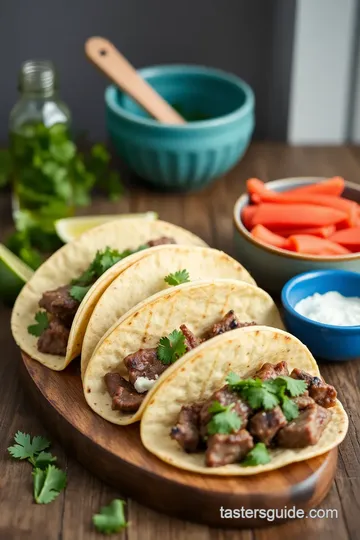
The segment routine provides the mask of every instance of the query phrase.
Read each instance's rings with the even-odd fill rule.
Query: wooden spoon
[[[152,116],[160,122],[170,124],[183,124],[187,122],[143,79],[139,75],[134,68],[120,52],[116,49],[112,43],[107,40],[100,37],[92,37],[87,40],[85,44],[85,51],[88,58],[109,78],[119,87],[130,96]]]

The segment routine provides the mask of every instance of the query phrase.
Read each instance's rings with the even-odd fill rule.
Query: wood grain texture
[[[13,436],[18,429],[33,434],[48,434],[31,402],[23,392],[19,377],[20,355],[11,337],[9,324],[10,309],[0,308],[0,445],[1,467],[0,490],[0,540],[93,540],[102,538],[92,527],[91,516],[114,498],[123,496],[121,488],[115,489],[97,479],[83,468],[71,453],[65,454],[55,440],[52,450],[58,457],[59,465],[68,472],[69,482],[66,492],[50,505],[35,505],[32,500],[30,470],[26,463],[18,463],[8,457],[6,449],[11,443]],[[91,209],[82,209],[81,213],[109,213],[148,210],[157,210],[161,218],[190,228],[213,246],[225,250],[234,256],[232,238],[232,208],[236,199],[244,190],[246,178],[256,176],[266,180],[299,175],[342,175],[350,181],[360,183],[360,148],[343,147],[319,148],[287,147],[280,143],[258,143],[251,145],[243,160],[225,177],[200,193],[185,195],[159,193],[146,187],[140,179],[126,175],[130,195],[114,205],[103,199],[96,199]],[[337,510],[337,517],[303,519],[290,521],[282,525],[273,525],[270,521],[267,528],[249,530],[223,530],[190,523],[155,512],[129,499],[127,503],[127,516],[132,525],[123,534],[109,536],[110,540],[158,540],[284,540],[359,540],[360,520],[360,409],[359,405],[360,360],[349,363],[320,364],[320,368],[326,379],[337,387],[340,399],[346,408],[350,422],[348,435],[340,447],[336,478],[328,495],[320,505],[319,510]],[[10,198],[6,195],[0,195],[0,235],[2,240],[11,230]]]

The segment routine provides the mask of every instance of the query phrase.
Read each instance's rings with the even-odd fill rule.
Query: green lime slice
[[[10,307],[14,304],[15,300],[23,286],[32,276],[35,272],[7,248],[2,244],[0,244],[0,300],[6,305]]]

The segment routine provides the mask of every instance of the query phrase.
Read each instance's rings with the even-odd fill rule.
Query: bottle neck
[[[48,98],[55,96],[58,90],[57,78],[54,66],[50,61],[31,60],[24,63],[21,69],[19,79],[18,88],[23,97],[28,97],[33,99]]]

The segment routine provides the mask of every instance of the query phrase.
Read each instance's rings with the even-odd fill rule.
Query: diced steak
[[[238,328],[257,325],[255,322],[249,322],[241,323],[234,313],[234,310],[230,310],[218,323],[215,323],[208,333],[207,338],[209,339],[216,336],[224,333],[231,330]]]
[[[253,378],[258,378],[264,381],[265,380],[272,379],[281,376],[288,376],[289,374],[287,364],[284,360],[276,364],[267,363],[263,364],[261,368],[256,372]]]
[[[186,350],[189,351],[201,344],[202,340],[198,338],[189,330],[185,324],[182,324],[180,327],[181,332],[184,334],[185,338],[185,342]]]
[[[147,244],[149,247],[153,247],[161,245],[171,244],[175,244],[177,243],[176,240],[170,237],[164,237],[166,236],[152,240],[148,241]]]
[[[182,406],[181,411],[180,411],[177,424],[171,430],[171,438],[177,441],[182,448],[187,452],[196,452],[199,448],[201,442],[199,430],[199,414],[203,403],[197,403],[187,406]]]
[[[289,423],[278,432],[277,439],[277,443],[280,447],[291,448],[302,448],[311,445],[315,445],[319,440],[323,432],[331,417],[331,412],[324,408],[315,404],[302,411],[298,417]]]
[[[127,412],[136,412],[139,408],[144,398],[144,394],[137,393],[132,384],[127,381],[118,373],[109,372],[104,377],[108,392],[112,398],[112,409]]]
[[[250,419],[249,426],[249,430],[252,435],[261,442],[262,442],[268,447],[278,431],[288,423],[280,407],[277,406],[270,410],[261,411],[257,413]]]
[[[148,349],[141,349],[134,353],[130,354],[124,358],[124,363],[129,373],[129,381],[134,385],[138,377],[145,377],[151,380],[157,379],[167,368],[168,366],[162,363],[157,356],[157,348],[150,348]]]
[[[250,433],[245,429],[242,429],[237,432],[232,434],[217,434],[210,436],[207,442],[207,448],[205,458],[207,467],[217,467],[241,461],[252,448],[254,445],[253,439]]]
[[[241,418],[242,422],[241,428],[247,427],[246,426],[250,415],[252,411],[251,407],[235,392],[231,391],[227,385],[214,393],[203,405],[200,412],[200,429],[202,437],[207,435],[207,426],[213,415],[209,410],[210,406],[216,401],[222,405],[227,406],[234,403],[233,411]]]
[[[57,289],[44,292],[39,302],[39,306],[59,319],[65,324],[70,327],[80,303],[69,295],[71,285],[66,285],[57,288]]]
[[[291,372],[291,377],[295,379],[299,379],[304,380],[307,384],[310,397],[314,399],[317,404],[325,408],[333,407],[336,403],[337,394],[336,389],[332,386],[326,383],[321,377],[313,376],[302,370],[296,368]]]
[[[43,353],[65,356],[66,354],[67,345],[70,331],[59,319],[53,318],[49,323],[48,328],[44,330],[38,340],[37,345],[38,350]]]
[[[301,410],[306,408],[315,404],[315,402],[309,395],[308,390],[301,395],[290,399],[298,406],[299,410]]]

